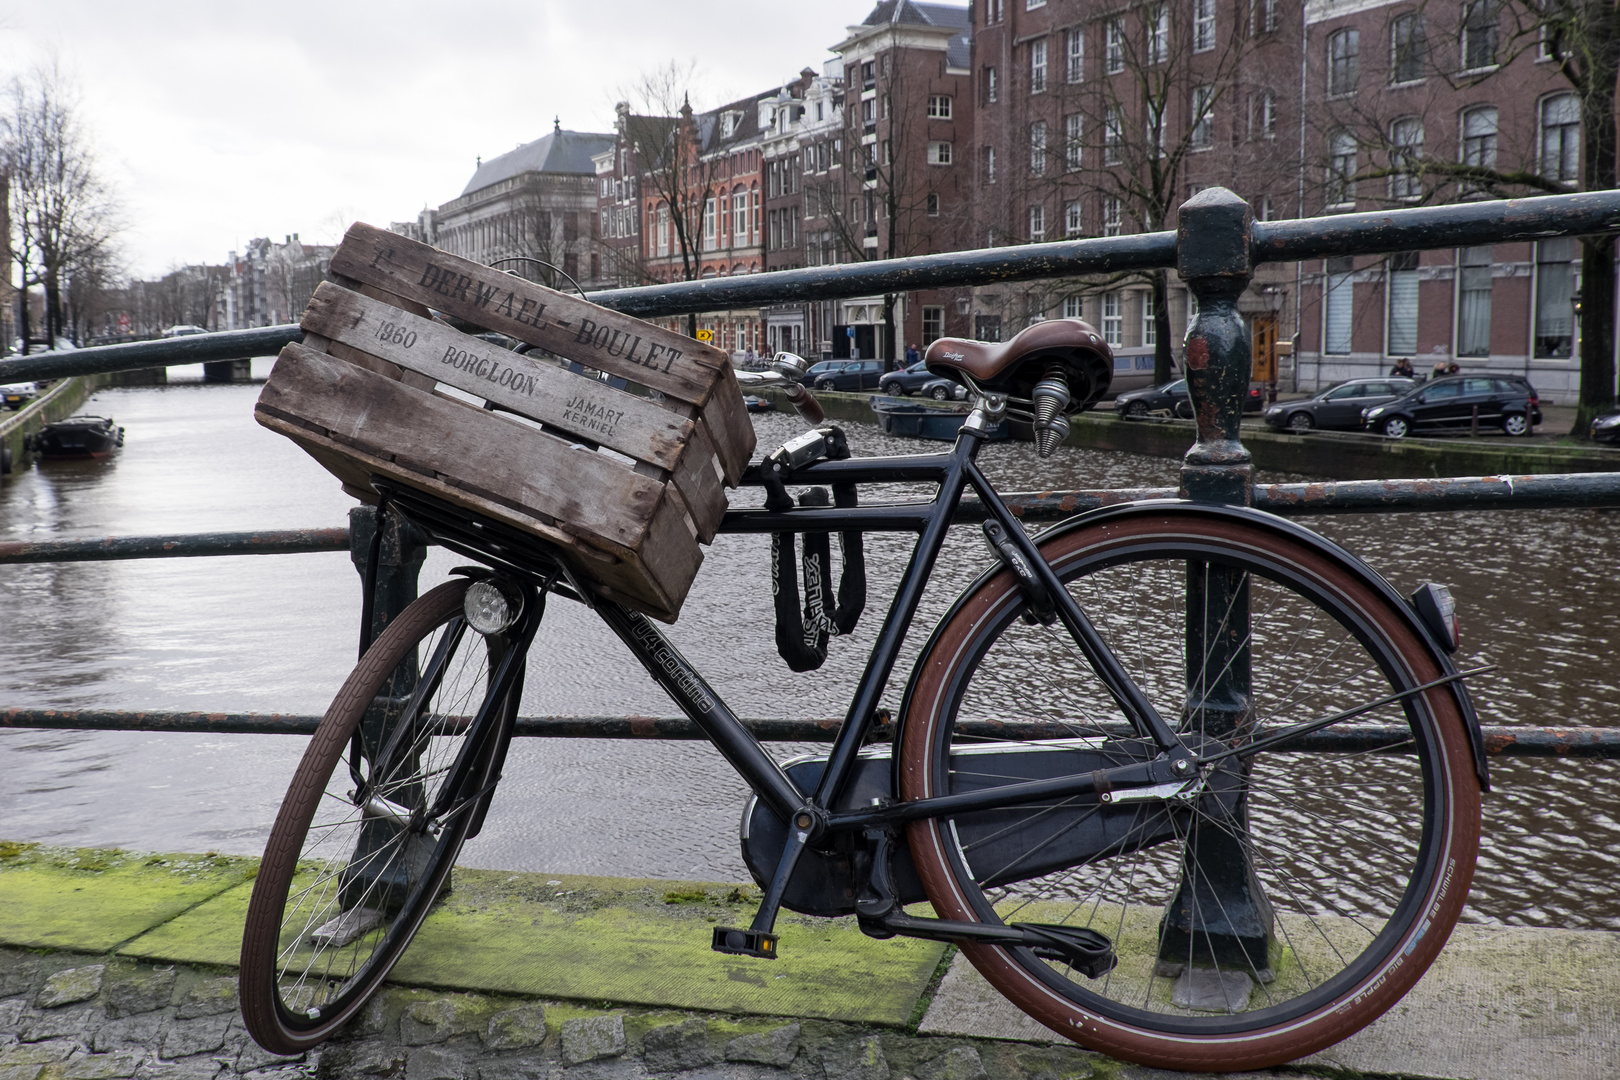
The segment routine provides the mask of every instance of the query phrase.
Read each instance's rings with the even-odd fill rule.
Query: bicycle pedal
[[[777,959],[778,935],[768,932],[716,926],[713,931],[712,950],[722,953],[749,956],[766,959]]]
[[[1095,979],[1113,969],[1118,961],[1110,940],[1104,935],[1088,928],[1036,923],[1014,923],[1012,928],[1023,932],[1027,938],[1037,939],[1029,945],[1035,955],[1041,958],[1067,964],[1088,978]]]

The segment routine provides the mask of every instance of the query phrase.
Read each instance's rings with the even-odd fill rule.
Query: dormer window
[[[721,116],[722,137],[729,138],[733,136],[741,119],[741,114],[736,112],[726,112]]]

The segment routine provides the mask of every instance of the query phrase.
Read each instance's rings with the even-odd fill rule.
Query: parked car
[[[818,373],[816,369],[824,366],[820,363],[807,371],[804,382],[816,390],[855,391],[876,389],[884,373],[885,363],[880,360],[827,361],[828,369]]]
[[[1594,418],[1590,426],[1590,436],[1593,442],[1609,444],[1620,444],[1620,411],[1612,411]]]
[[[1350,380],[1334,385],[1305,400],[1279,403],[1266,410],[1264,420],[1273,430],[1307,431],[1315,428],[1349,430],[1362,430],[1362,411],[1404,395],[1416,385],[1414,379],[1399,377]]]
[[[22,382],[0,386],[0,404],[12,409],[20,409],[29,401],[37,396],[37,388],[33,382]]]
[[[1115,396],[1115,408],[1121,417],[1130,420],[1144,419],[1153,413],[1165,413],[1189,420],[1193,415],[1192,406],[1185,379],[1177,379],[1159,386],[1132,391]]]
[[[968,394],[966,386],[953,380],[937,376],[929,373],[921,360],[909,367],[885,373],[880,381],[880,392],[887,395],[899,397],[915,394],[942,401],[955,399],[964,400]]]
[[[1474,425],[1476,414],[1479,426],[1499,428],[1509,435],[1528,435],[1542,420],[1538,395],[1525,377],[1512,375],[1459,375],[1436,378],[1387,403],[1366,409],[1363,417],[1365,429],[1396,439],[1407,435],[1466,430]]]

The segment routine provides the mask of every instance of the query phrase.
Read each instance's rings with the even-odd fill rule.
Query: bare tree
[[[1426,4],[1398,13],[1389,26],[1390,50],[1368,49],[1365,70],[1356,73],[1371,90],[1328,103],[1318,122],[1326,157],[1317,173],[1348,197],[1412,204],[1612,189],[1620,178],[1620,134],[1617,130],[1617,96],[1620,92],[1620,5],[1608,0],[1472,0],[1463,4]],[[1608,234],[1582,238],[1579,343],[1580,387],[1572,436],[1587,438],[1592,417],[1615,406],[1615,236]],[[1552,61],[1579,107],[1553,119],[1537,115],[1534,124],[1498,125],[1496,106],[1465,109],[1456,140],[1425,138],[1425,130],[1451,123],[1457,88],[1477,89],[1480,99],[1507,102],[1525,99],[1524,89],[1513,83],[1525,69],[1524,60]],[[1409,88],[1398,106],[1376,88],[1392,83],[1411,84],[1425,79],[1426,100],[1414,105]],[[1344,153],[1335,155],[1335,139],[1343,140]]]
[[[647,244],[655,244],[660,234],[672,240],[668,254],[677,258],[680,280],[694,280],[700,275],[705,243],[705,216],[718,215],[716,161],[703,157],[703,131],[689,99],[696,79],[695,65],[673,62],[647,72],[621,94],[619,121],[621,137],[631,153],[633,170],[643,193],[655,199]],[[696,315],[688,315],[688,334],[696,336]]]
[[[54,341],[68,325],[65,298],[75,274],[83,271],[89,281],[110,257],[119,226],[117,202],[100,175],[86,134],[78,120],[76,92],[70,81],[53,62],[12,80],[7,92],[5,124],[5,153],[9,167],[13,257],[24,295],[34,286],[43,286],[46,340]],[[29,335],[27,302],[19,308],[19,328],[24,339]]]

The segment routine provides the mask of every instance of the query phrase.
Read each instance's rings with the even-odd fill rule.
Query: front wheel
[[[901,384],[895,382],[883,385],[880,389],[880,392],[889,396],[905,396],[906,392]]]
[[[1367,705],[1368,711],[1328,729],[1341,738],[1379,727],[1399,732],[1399,752],[1387,754],[1245,753],[1201,770],[1200,786],[1154,799],[1101,803],[1095,795],[921,821],[908,826],[908,842],[927,894],[941,919],[1058,924],[1102,933],[1112,944],[1116,966],[1094,977],[1026,948],[963,944],[964,954],[1003,995],[1038,1021],[1094,1050],[1151,1066],[1188,1070],[1252,1070],[1304,1057],[1360,1029],[1402,997],[1436,955],[1463,907],[1478,845],[1480,797],[1466,725],[1453,693],[1442,687],[1384,704],[1383,699],[1442,676],[1439,663],[1399,604],[1354,566],[1274,528],[1221,515],[1171,510],[1108,519],[1062,533],[1040,547],[1116,657],[1162,714],[1205,757],[1287,727]],[[919,658],[902,734],[901,794],[909,801],[1043,776],[1041,754],[1063,773],[1140,760],[1146,751],[1065,630],[1026,620],[1026,596],[1005,570],[963,596]],[[1032,728],[1013,753],[995,729],[1009,720]]]
[[[1382,432],[1386,437],[1394,439],[1404,438],[1409,432],[1409,424],[1405,418],[1395,416],[1385,420],[1382,425]]]
[[[445,888],[454,860],[485,807],[516,710],[517,689],[507,693],[494,738],[470,747],[469,730],[508,642],[503,634],[486,637],[469,628],[462,610],[469,581],[458,579],[437,587],[407,607],[374,642],[341,689],[309,744],[275,822],[251,896],[241,952],[240,993],[245,1024],[258,1044],[276,1054],[297,1054],[321,1043],[360,1010],[386,977]],[[465,752],[473,765],[460,790],[444,791],[453,766]],[[352,745],[365,747],[356,761]]]
[[[1290,431],[1297,433],[1309,432],[1316,426],[1310,414],[1305,412],[1297,412],[1289,416],[1287,426]]]
[[[1123,413],[1124,418],[1130,420],[1138,420],[1145,419],[1148,412],[1146,404],[1141,401],[1133,401],[1128,403]]]
[[[835,384],[833,380],[827,378],[817,379],[814,385],[814,389],[822,391],[831,391],[835,389]]]

